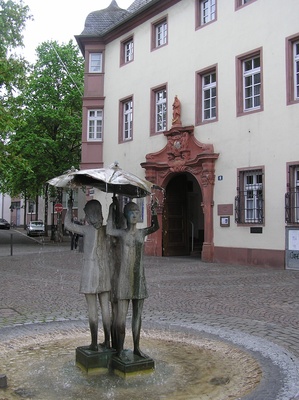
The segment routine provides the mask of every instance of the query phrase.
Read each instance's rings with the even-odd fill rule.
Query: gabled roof
[[[85,21],[85,25],[83,30],[80,36],[102,36],[112,29],[116,26],[130,18],[135,14],[139,14],[137,13],[146,6],[151,3],[157,2],[157,0],[136,0],[129,6],[127,10],[120,8],[117,3],[116,0],[112,0],[111,4],[105,9],[100,10],[91,12],[87,17]]]

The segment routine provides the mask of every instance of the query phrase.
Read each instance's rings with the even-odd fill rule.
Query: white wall
[[[150,138],[150,89],[167,82],[168,96],[168,130],[171,126],[173,96],[178,95],[182,105],[182,124],[195,125],[195,72],[214,64],[218,65],[218,85],[219,117],[217,122],[195,127],[195,136],[200,142],[213,144],[216,153],[220,153],[216,166],[214,222],[216,246],[225,246],[276,249],[285,249],[284,195],[286,190],[286,162],[299,160],[299,130],[298,105],[286,106],[285,38],[299,32],[298,18],[299,12],[299,0],[289,0],[284,4],[277,0],[258,0],[235,12],[235,0],[218,0],[217,21],[195,31],[195,1],[180,1],[161,16],[168,15],[169,41],[167,46],[154,51],[150,50],[151,25],[159,16],[133,30],[134,40],[134,61],[124,67],[119,67],[120,43],[128,34],[106,46],[105,87],[104,166],[108,165],[117,160],[121,167],[141,176],[145,174],[139,163],[145,162],[145,154],[161,150],[167,142],[163,134]],[[250,234],[250,227],[237,227],[232,216],[230,228],[220,228],[217,204],[234,204],[237,184],[237,168],[265,166],[265,224],[262,235]],[[262,47],[263,69],[264,111],[236,118],[236,56]],[[119,99],[134,95],[134,124],[133,141],[118,145],[118,113]],[[223,175],[223,181],[217,181],[217,175]]]

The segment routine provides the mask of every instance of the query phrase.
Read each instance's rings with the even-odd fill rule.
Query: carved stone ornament
[[[181,110],[180,103],[176,97],[176,101],[173,105],[174,111],[173,115],[172,126],[169,131],[164,132],[167,142],[164,148],[154,153],[146,154],[146,161],[140,164],[146,171],[146,179],[166,189],[169,182],[176,173],[189,173],[197,180],[202,192],[202,206],[204,213],[204,229],[205,235],[202,253],[202,261],[213,261],[213,195],[215,179],[215,163],[220,154],[214,152],[214,148],[212,144],[204,144],[198,141],[194,135],[194,126],[182,126],[180,118]],[[162,232],[152,234],[152,240],[148,245],[148,254],[157,255],[162,255]],[[162,219],[162,214],[159,214],[160,221],[160,225],[163,226]]]

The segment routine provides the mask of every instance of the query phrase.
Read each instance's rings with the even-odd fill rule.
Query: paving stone
[[[244,267],[201,262],[198,258],[173,258],[145,257],[145,264],[149,295],[144,304],[143,318],[145,327],[159,324],[170,329],[180,329],[185,326],[196,330],[199,326],[216,335],[242,335],[268,341],[293,354],[294,358],[299,357],[299,315],[298,311],[299,301],[299,272],[295,271],[258,267]],[[68,245],[54,246],[46,243],[38,250],[21,248],[12,256],[6,256],[0,251],[0,339],[14,334],[18,336],[16,327],[24,329],[23,334],[33,331],[35,325],[44,326],[56,324],[60,326],[74,321],[82,327],[87,327],[87,310],[84,296],[79,293],[79,288],[82,260],[82,254],[70,251]],[[299,391],[291,396],[278,400],[299,400]],[[258,396],[262,400],[276,400],[266,397]],[[263,396],[267,396],[266,386],[263,390]]]

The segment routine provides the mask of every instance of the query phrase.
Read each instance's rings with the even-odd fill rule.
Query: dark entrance
[[[204,235],[204,222],[202,209],[201,205],[202,201],[202,197],[200,188],[195,178],[191,174],[186,173],[177,175],[171,179],[166,188],[166,199],[164,204],[163,225],[163,256],[178,256],[195,255],[200,256]]]

